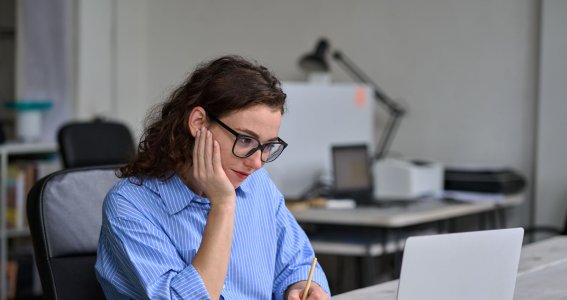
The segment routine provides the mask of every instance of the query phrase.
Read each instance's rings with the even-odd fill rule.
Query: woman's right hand
[[[202,190],[212,205],[228,204],[235,205],[236,196],[234,187],[228,178],[222,167],[220,152],[220,146],[218,142],[213,139],[211,131],[204,127],[197,130],[193,152],[193,176],[197,184]]]

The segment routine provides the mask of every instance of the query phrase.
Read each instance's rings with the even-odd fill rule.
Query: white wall
[[[126,123],[135,134],[139,136],[146,111],[151,104],[147,99],[147,48],[147,32],[146,23],[147,19],[146,2],[141,0],[99,0],[95,1],[79,0],[77,16],[78,29],[77,40],[77,69],[76,118],[81,119],[91,119],[95,117],[101,117],[120,120]]]
[[[114,70],[112,66],[114,51],[111,39],[112,21],[112,0],[102,0],[97,2],[91,1],[79,1],[77,7],[77,40],[77,64],[76,79],[77,83],[76,96],[76,103],[75,107],[76,115],[79,119],[89,119],[101,115],[110,115],[115,98],[114,91],[115,79]]]
[[[536,43],[537,13],[532,1],[380,1],[352,2],[319,0],[315,1],[274,1],[267,5],[265,1],[170,1],[150,2],[148,25],[149,91],[151,98],[160,99],[166,89],[176,83],[201,59],[235,51],[256,58],[272,67],[281,79],[291,80],[303,77],[296,63],[298,57],[312,47],[319,36],[325,35],[363,68],[390,96],[403,98],[410,110],[393,144],[393,149],[406,156],[434,158],[449,163],[471,162],[504,164],[517,166],[529,172],[533,146],[536,68]],[[340,70],[335,70],[335,80],[351,80]]]
[[[567,1],[561,0],[544,0],[542,10],[542,35],[541,39],[539,105],[538,132],[536,191],[537,202],[536,211],[536,224],[561,225],[565,222],[567,208],[567,165],[566,161],[567,147],[567,136],[565,132],[567,125],[567,20]]]
[[[128,91],[137,97],[120,97],[117,103],[125,108],[137,106],[135,111],[118,110],[117,117],[125,116],[131,123],[142,118],[141,111],[158,102],[202,60],[227,53],[236,53],[256,59],[269,67],[283,80],[296,80],[305,78],[297,66],[297,58],[311,49],[320,36],[328,36],[332,45],[340,49],[359,65],[392,97],[401,99],[410,108],[393,143],[392,150],[406,157],[435,159],[448,164],[473,163],[501,164],[514,167],[531,178],[534,156],[538,34],[538,0],[428,0],[380,1],[300,0],[276,1],[255,0],[221,1],[196,0],[192,1],[172,0],[144,1],[124,1],[135,11],[116,19],[117,27],[129,26],[135,37],[131,43],[126,43],[124,33],[118,33],[119,54],[134,53],[127,57],[136,63],[123,64],[121,55],[116,64],[134,78],[118,72],[117,89]],[[337,81],[350,81],[349,76],[334,65],[333,78]],[[527,214],[525,209],[516,214],[516,221],[525,223]],[[113,0],[117,3],[119,15],[124,2]]]

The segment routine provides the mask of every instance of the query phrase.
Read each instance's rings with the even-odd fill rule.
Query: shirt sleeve
[[[113,217],[103,220],[102,230],[106,237],[106,246],[107,252],[102,254],[110,256],[116,270],[113,274],[101,274],[106,276],[105,280],[109,282],[122,293],[130,297],[140,299],[210,299],[203,281],[196,269],[191,264],[186,262],[181,258],[165,233],[146,219],[134,217]]]
[[[282,197],[278,207],[277,216],[278,251],[276,261],[276,275],[274,283],[274,294],[276,300],[282,300],[286,290],[290,285],[303,280],[307,280],[313,258],[315,255],[310,243],[305,233],[301,228],[293,216],[288,210]],[[331,294],[326,277],[321,266],[317,263],[313,276],[313,282],[316,282],[330,296]]]

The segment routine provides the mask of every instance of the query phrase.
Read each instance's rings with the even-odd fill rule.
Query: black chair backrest
[[[116,166],[105,166],[71,169],[67,169],[53,173],[43,178],[35,184],[28,195],[27,204],[27,215],[34,248],[34,252],[45,299],[105,299],[96,277],[94,267],[99,236],[102,220],[102,204],[107,192],[119,180],[115,174]]]
[[[58,142],[63,164],[65,168],[72,168],[90,166],[96,166],[127,163],[134,153],[134,147],[132,135],[129,130],[125,125],[120,123],[96,120],[92,122],[73,122],[63,125],[58,131]]]

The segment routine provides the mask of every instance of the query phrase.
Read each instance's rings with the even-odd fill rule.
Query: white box
[[[332,161],[331,152],[332,146],[339,145],[365,144],[369,146],[370,153],[374,153],[375,135],[374,123],[375,103],[371,89],[367,86],[349,83],[334,83],[330,84],[295,82],[283,82],[282,87],[287,96],[286,102],[287,110],[283,116],[279,136],[286,141],[289,145],[278,159],[264,166],[269,173],[276,185],[286,198],[298,199],[320,182],[328,183],[332,177]]]
[[[442,195],[444,180],[444,171],[442,165],[436,162],[414,162],[406,160],[387,158],[376,161],[373,166],[374,186],[374,197],[380,200],[413,200],[417,198],[429,196],[438,197]]]

